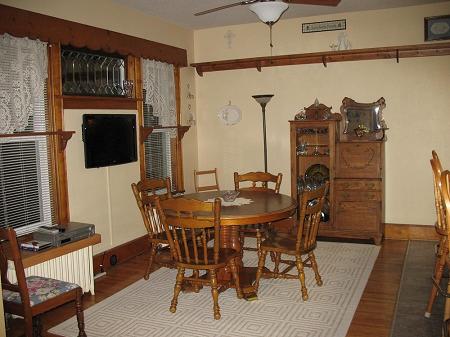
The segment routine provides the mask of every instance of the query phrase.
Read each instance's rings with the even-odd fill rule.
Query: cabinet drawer
[[[349,190],[346,190],[342,191],[336,191],[336,200],[337,202],[342,201],[381,201],[381,193],[378,191],[365,191]]]
[[[336,177],[341,178],[381,178],[381,149],[382,143],[339,143],[338,147],[337,160]]]
[[[336,179],[334,185],[336,190],[355,190],[376,191],[381,191],[381,180],[342,180]]]
[[[336,229],[350,230],[359,232],[364,231],[377,232],[380,230],[381,214],[381,205],[377,202],[351,202],[343,201],[336,203],[335,220],[335,225]]]

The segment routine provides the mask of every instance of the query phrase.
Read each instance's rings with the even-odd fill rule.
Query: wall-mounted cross
[[[230,50],[232,46],[232,40],[236,35],[230,30],[228,30],[224,36],[224,37],[227,41],[228,47]]]

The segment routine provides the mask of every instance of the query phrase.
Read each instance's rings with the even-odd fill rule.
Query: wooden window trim
[[[52,130],[64,130],[63,115],[63,103],[62,94],[61,71],[61,50],[59,45],[50,45],[48,49],[49,61],[48,70],[49,74],[48,79],[48,91],[49,113],[49,119]],[[69,209],[67,174],[65,151],[58,151],[57,146],[52,146],[53,163],[52,170],[53,175],[56,179],[54,185],[55,207],[56,221],[63,224],[69,222],[70,218]]]
[[[89,96],[78,96],[62,95],[64,109],[108,109],[115,110],[113,109],[128,110],[136,110],[137,108],[138,100],[133,98],[113,97]]]

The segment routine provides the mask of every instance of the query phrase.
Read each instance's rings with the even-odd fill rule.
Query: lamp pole
[[[266,126],[265,109],[267,104],[274,95],[272,94],[267,94],[265,95],[256,95],[252,96],[261,106],[262,110],[263,126],[263,134],[264,154],[264,168],[266,173],[268,172],[267,169],[267,149],[266,130]]]

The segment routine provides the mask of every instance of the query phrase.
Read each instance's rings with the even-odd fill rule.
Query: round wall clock
[[[219,110],[217,114],[219,119],[223,124],[228,125],[233,125],[238,123],[241,119],[241,111],[237,106],[229,104],[223,107]]]

